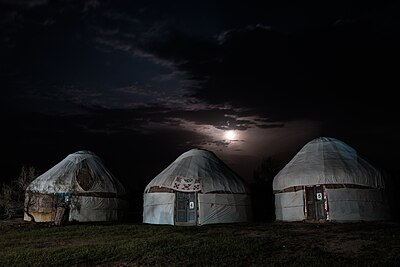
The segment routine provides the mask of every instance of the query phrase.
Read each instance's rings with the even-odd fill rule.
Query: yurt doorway
[[[323,186],[319,185],[314,185],[316,186],[306,186],[305,189],[306,208],[307,220],[325,220],[327,219],[327,215],[325,209],[325,203],[324,190]]]
[[[175,221],[175,225],[196,225],[197,223],[197,193],[193,192],[176,192],[176,206]]]
[[[55,193],[55,207],[56,209],[54,221],[55,225],[63,225],[67,223],[69,219],[70,207],[70,194],[66,192],[59,192]]]

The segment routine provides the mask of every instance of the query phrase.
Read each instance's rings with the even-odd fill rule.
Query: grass
[[[284,223],[280,222],[251,224],[208,225],[199,227],[186,227],[151,225],[136,223],[104,224],[77,224],[60,227],[43,224],[24,223],[20,221],[16,223],[0,223],[0,266],[344,266],[400,266],[400,223],[352,223],[348,224],[328,223],[322,224],[300,223]]]

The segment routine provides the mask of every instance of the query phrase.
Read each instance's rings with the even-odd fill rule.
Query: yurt
[[[345,143],[334,138],[321,137],[308,142],[280,172],[274,177],[273,184],[275,199],[276,219],[284,221],[369,221],[388,219],[390,214],[385,195],[384,189],[385,185],[383,175],[374,167],[359,155],[355,150]]]
[[[102,160],[95,154],[89,151],[79,151],[69,155],[49,170],[38,177],[27,187],[25,197],[25,207],[24,220],[39,222],[56,222],[60,223],[61,219],[68,221],[86,222],[105,221],[113,221],[122,219],[126,203],[122,198],[125,194],[125,190],[123,186],[110,172],[104,165]],[[59,214],[60,208],[63,213]]]
[[[246,185],[242,179],[211,151],[200,149],[191,149],[181,155],[165,169],[153,179],[150,182],[146,187],[144,193],[144,199],[143,222],[151,224],[188,225],[200,225],[220,223],[229,223],[246,222],[251,220],[251,207],[249,191]]]

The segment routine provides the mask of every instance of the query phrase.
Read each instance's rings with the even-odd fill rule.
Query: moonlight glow
[[[231,141],[235,139],[236,137],[236,133],[232,130],[227,131],[225,133],[225,137],[226,139]]]

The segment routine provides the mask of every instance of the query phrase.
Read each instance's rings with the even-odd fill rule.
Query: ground
[[[278,222],[208,225],[196,227],[185,227],[152,225],[137,223],[96,223],[72,224],[65,226],[55,226],[51,224],[37,224],[16,219],[0,222],[1,237],[0,242],[0,266],[161,266],[306,266],[400,266],[400,223],[396,222],[316,223],[294,222],[296,223]]]

